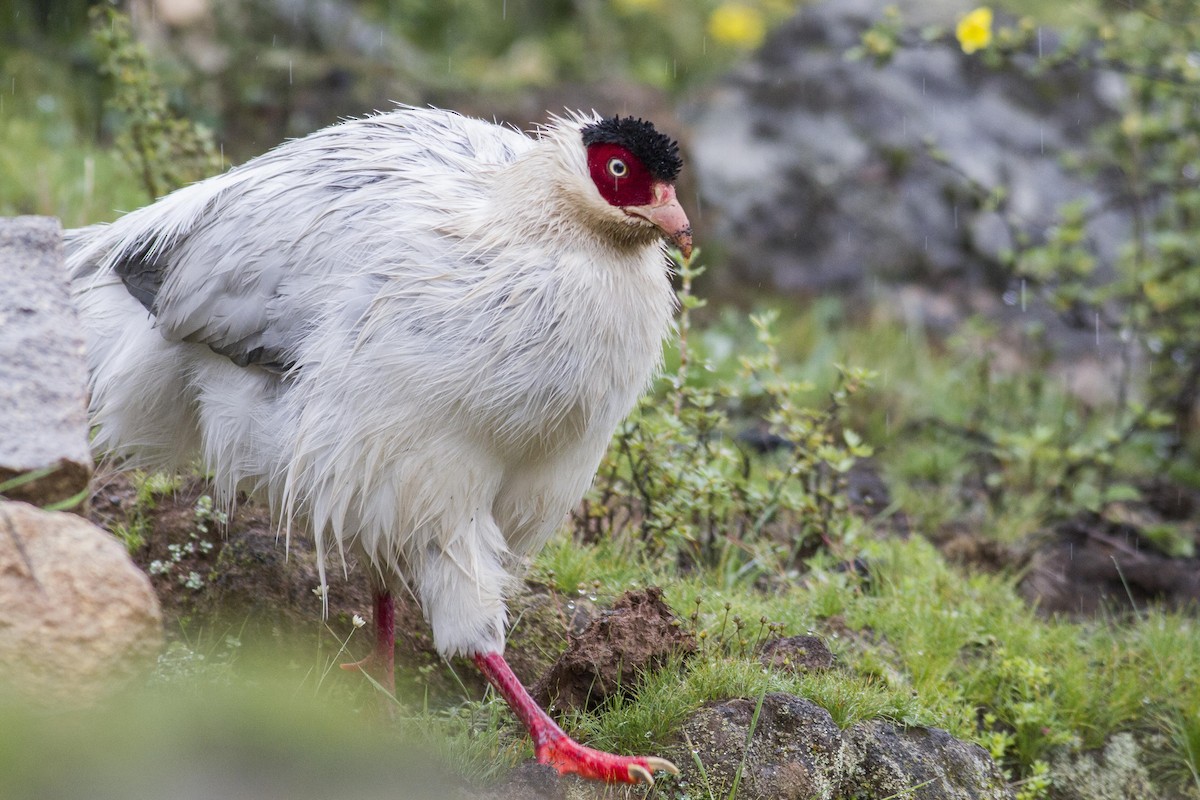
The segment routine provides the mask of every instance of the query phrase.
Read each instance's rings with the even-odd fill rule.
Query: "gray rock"
[[[0,482],[36,470],[53,470],[44,477],[5,493],[10,497],[42,505],[70,498],[86,488],[92,465],[88,444],[86,387],[87,379],[82,332],[70,301],[62,259],[61,228],[56,218],[20,217],[0,220],[0,380]]]
[[[811,701],[786,694],[766,694],[747,748],[747,738],[757,701],[752,699],[736,699],[702,708],[683,724],[683,745],[663,754],[682,768],[678,786],[693,796],[727,796],[740,766],[739,800],[763,800],[781,798],[832,800],[837,798],[902,796],[916,800],[1000,800],[1012,797],[999,768],[982,747],[958,740],[939,729],[903,728],[878,720],[856,724],[847,731],[840,730],[828,712]]]
[[[760,660],[766,667],[798,673],[827,671],[834,666],[835,658],[823,639],[809,634],[772,639],[763,645],[760,655]]]
[[[892,0],[839,0],[807,7],[773,33],[759,52],[720,84],[694,100],[685,114],[693,124],[691,165],[699,179],[705,214],[700,228],[721,241],[734,275],[744,283],[806,294],[834,290],[865,294],[882,282],[917,282],[991,291],[998,298],[1007,278],[999,266],[999,254],[1011,245],[1008,228],[996,214],[974,213],[964,175],[986,188],[1009,186],[1012,213],[1034,227],[1049,224],[1060,205],[1069,200],[1098,201],[1097,190],[1063,168],[1061,157],[1082,147],[1095,124],[1113,114],[1111,76],[1058,70],[1038,81],[990,70],[946,43],[904,49],[883,69],[867,61],[847,62],[845,54]],[[1125,217],[1116,212],[1099,215],[1090,226],[1101,256],[1113,256],[1128,227]],[[941,4],[935,20],[950,27],[966,4]],[[927,7],[909,2],[908,21],[930,22]],[[926,155],[926,140],[943,152],[951,167],[942,166]]]
[[[765,697],[747,749],[747,736],[757,703],[756,699],[736,699],[702,708],[684,723],[683,735],[687,751],[662,753],[682,769],[680,780],[693,796],[727,796],[740,766],[742,771],[737,796],[740,800],[756,798],[833,798],[849,766],[850,749],[827,711],[810,701],[787,694],[775,693]]]
[[[857,758],[848,782],[858,796],[878,797],[901,796],[922,800],[977,800],[984,798],[1008,798],[1010,793],[999,767],[982,747],[956,739],[944,730],[918,727],[900,728],[879,719],[855,724],[844,734]]]
[[[45,511],[24,503],[0,500],[0,691],[35,705],[53,707],[88,705],[153,666],[162,641],[160,606],[147,576],[134,565],[121,542],[91,523],[70,513]]]
[[[1144,748],[1131,733],[1123,732],[1114,735],[1100,752],[1073,754],[1063,751],[1053,758],[1052,769],[1056,797],[1066,800],[1146,800],[1171,797],[1169,793],[1156,786],[1144,763],[1150,760]]]

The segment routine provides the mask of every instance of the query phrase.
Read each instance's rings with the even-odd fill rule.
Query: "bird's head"
[[[586,122],[580,129],[589,175],[600,197],[611,209],[610,216],[615,228],[626,227],[630,239],[651,239],[660,235],[676,245],[686,258],[692,251],[692,231],[688,218],[677,200],[674,182],[682,166],[677,143],[654,128],[651,123],[631,117],[615,117]]]

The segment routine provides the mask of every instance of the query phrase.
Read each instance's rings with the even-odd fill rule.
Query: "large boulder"
[[[64,501],[80,494],[87,486],[92,466],[88,440],[86,367],[82,331],[70,300],[62,256],[62,231],[57,219],[37,217],[0,218],[0,274],[4,287],[0,294],[0,483],[31,474],[40,477],[5,491],[6,496],[43,505]]]
[[[23,502],[0,502],[0,692],[16,694],[16,699],[44,706],[87,705],[153,666],[162,643],[161,612],[148,577],[132,563],[122,543],[91,523],[70,513],[44,511]]]
[[[721,82],[694,99],[685,116],[692,122],[691,163],[700,183],[704,210],[702,232],[720,241],[732,275],[743,284],[805,294],[832,291],[864,295],[895,282],[943,286],[998,298],[1005,286],[998,255],[1012,244],[1008,227],[996,213],[975,213],[968,181],[987,189],[1008,186],[1011,215],[1036,226],[1050,223],[1061,204],[1075,199],[1097,203],[1097,189],[1063,167],[1063,156],[1081,148],[1098,122],[1112,115],[1124,86],[1114,75],[1057,69],[1037,80],[989,69],[948,42],[904,47],[886,67],[845,57],[893,0],[837,0],[806,7],[772,33],[758,53]],[[917,25],[932,22],[951,28],[966,3],[901,3],[906,20]],[[1118,210],[1098,215],[1089,228],[1101,255],[1113,255],[1129,226]],[[945,155],[945,166],[928,156],[927,141]],[[1047,48],[1053,33],[1044,32]]]

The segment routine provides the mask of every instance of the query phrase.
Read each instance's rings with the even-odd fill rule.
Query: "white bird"
[[[531,732],[538,761],[595,779],[652,783],[654,770],[678,771],[664,758],[618,756],[584,747],[566,735],[531,698],[504,660],[507,596],[520,558],[541,547],[587,488],[617,424],[628,413],[656,368],[675,307],[663,237],[688,255],[692,232],[673,185],[681,166],[676,143],[640,119],[578,114],[553,118],[536,136],[440,110],[405,107],[320,130],[107,224],[68,232],[68,267],[86,331],[97,448],[152,468],[182,468],[201,458],[226,504],[241,490],[265,497],[284,526],[302,525],[314,537],[323,584],[329,548],[357,550],[369,568],[375,594],[375,650],[360,666],[393,686],[394,592],[411,590],[423,609],[441,654],[470,656]]]

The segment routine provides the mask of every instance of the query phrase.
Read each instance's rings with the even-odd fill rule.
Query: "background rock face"
[[[0,220],[0,446],[0,482],[30,471],[57,468],[45,477],[5,493],[10,497],[45,505],[71,497],[85,488],[91,473],[86,412],[86,370],[82,332],[70,300],[62,261],[61,228],[56,218],[20,217]]]
[[[0,501],[0,689],[38,705],[85,705],[105,694],[110,688],[150,668],[162,644],[162,624],[159,604],[146,575],[133,564],[120,541],[85,520],[67,513],[43,511],[25,503]]]
[[[1040,83],[991,71],[946,43],[903,49],[886,68],[844,58],[870,24],[883,16],[884,0],[839,0],[807,8],[775,31],[755,57],[693,104],[691,150],[705,212],[696,226],[723,243],[736,277],[750,285],[787,291],[870,290],[874,279],[940,284],[955,278],[976,287],[1000,282],[995,257],[1012,242],[999,216],[974,213],[965,177],[988,189],[1009,185],[1011,212],[1032,224],[1049,224],[1058,206],[1074,199],[1095,200],[1096,191],[1064,170],[1059,160],[1088,135],[1095,122],[1108,114],[1122,87],[1114,76],[1077,74],[1055,69]],[[1116,212],[1101,215],[1091,226],[1103,253],[1112,254],[1126,221]],[[941,166],[925,155],[928,140],[943,153],[950,166]],[[937,22],[952,25],[957,11],[943,8]]]

